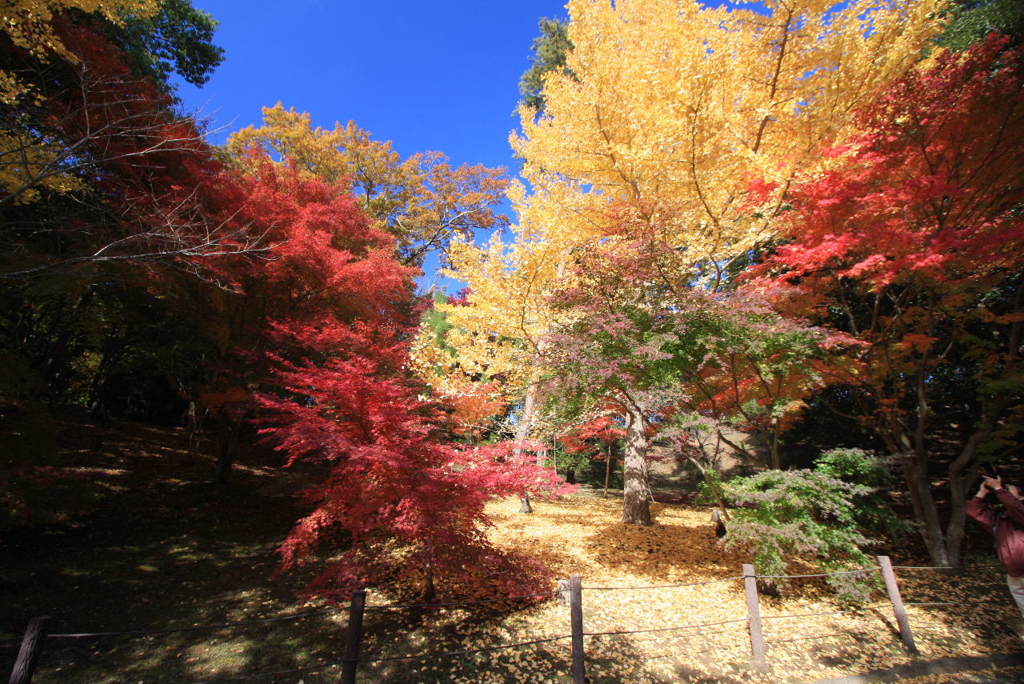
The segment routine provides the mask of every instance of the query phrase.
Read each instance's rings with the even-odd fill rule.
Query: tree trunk
[[[535,381],[528,386],[522,414],[516,427],[515,438],[516,443],[521,443],[528,438],[536,409],[539,390],[539,383]],[[530,514],[534,511],[527,493],[521,499],[520,513]],[[544,457],[542,453],[538,453],[538,466],[543,467]],[[517,445],[514,454],[517,459],[522,450]]]
[[[966,524],[966,479],[962,473],[954,474],[950,472],[950,491],[951,499],[949,520],[947,526],[945,541],[950,565],[955,568],[961,568],[963,561],[962,555]]]
[[[436,590],[434,580],[434,575],[432,567],[428,563],[424,573],[424,582],[420,594],[420,600],[425,603],[433,602],[436,597]]]
[[[611,452],[611,444],[609,443],[606,450],[606,467],[603,497],[607,499],[610,480],[612,455]]]
[[[932,493],[925,463],[914,453],[904,454],[904,477],[913,506],[915,517],[921,526],[921,533],[931,560],[936,566],[950,566],[949,552],[944,537],[936,504]]]
[[[725,522],[730,520],[727,508],[724,493],[716,479],[709,477],[706,469],[693,456],[687,455],[687,459],[697,468],[701,475],[709,490],[715,498],[719,506],[720,514]]]
[[[978,447],[990,437],[994,428],[993,416],[1001,416],[1009,401],[997,401],[994,406],[986,406],[983,412],[981,423],[970,436],[958,456],[950,464],[948,470],[951,502],[949,519],[946,531],[946,543],[951,566],[959,568],[963,563],[962,555],[966,524],[967,479],[970,475],[968,469],[976,460]]]
[[[643,416],[636,407],[630,407],[628,416],[627,437],[624,464],[623,513],[622,519],[624,523],[644,525],[651,525],[650,502],[652,497],[649,483],[648,460],[649,441],[646,432],[646,424]]]
[[[783,469],[781,463],[779,426],[776,422],[773,426],[771,436],[771,443],[770,460],[772,469],[779,470]]]
[[[240,430],[240,425],[233,421],[220,426],[217,436],[217,459],[214,480],[217,485],[222,487],[228,485],[232,471],[236,448]]]
[[[528,386],[527,390],[522,413],[516,427],[515,438],[515,442],[523,442],[528,438],[538,403],[539,383],[535,381]],[[543,466],[543,461],[539,460],[538,465]]]

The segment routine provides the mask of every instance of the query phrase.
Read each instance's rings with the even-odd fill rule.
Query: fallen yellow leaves
[[[890,606],[881,591],[874,602],[858,610],[842,609],[820,577],[795,580],[785,587],[780,598],[760,597],[770,670],[763,674],[751,669],[741,565],[750,559],[719,547],[706,509],[665,505],[650,528],[619,523],[622,502],[578,496],[559,501],[539,502],[533,515],[519,515],[517,501],[494,502],[487,511],[495,524],[490,536],[500,546],[526,552],[546,563],[561,577],[583,576],[583,609],[588,676],[592,682],[665,682],[806,681],[892,667],[912,660],[900,642]],[[928,571],[896,570],[922,656],[927,659],[1012,651],[1020,642],[1007,626],[1016,611],[1006,593],[999,567],[977,567],[965,576],[951,577]],[[368,613],[363,653],[367,658],[473,650],[570,634],[569,609],[554,599],[513,613],[461,608],[406,614]],[[360,674],[372,681],[462,682],[564,682],[568,681],[570,645],[569,638],[510,649],[413,661],[385,661],[360,664]],[[635,632],[690,625],[706,625],[679,630]],[[923,602],[957,603],[951,606],[913,605]],[[688,587],[661,585],[699,583]]]

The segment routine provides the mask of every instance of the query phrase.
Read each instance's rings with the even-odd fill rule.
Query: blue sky
[[[531,41],[537,36],[540,17],[564,17],[563,0],[517,0],[509,3],[490,0],[360,0],[250,0],[193,0],[194,5],[211,13],[220,23],[215,42],[226,50],[225,60],[202,89],[183,84],[178,87],[185,108],[211,120],[211,142],[222,144],[232,131],[261,121],[261,107],[279,102],[312,115],[314,125],[333,127],[334,122],[353,120],[379,140],[391,140],[403,156],[426,150],[441,150],[456,164],[473,163],[508,167],[513,176],[517,170],[506,137],[517,124],[518,77],[529,67]],[[422,287],[435,280],[428,264]]]

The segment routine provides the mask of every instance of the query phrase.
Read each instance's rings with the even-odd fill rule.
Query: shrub
[[[892,510],[888,500],[882,493],[892,484],[892,477],[887,460],[875,454],[858,448],[837,448],[822,452],[815,462],[814,471],[862,488],[863,492],[854,496],[854,516],[861,529],[871,535],[887,535],[898,538],[910,532],[910,524],[898,518]]]
[[[818,471],[804,470],[779,471],[773,470],[746,477],[735,478],[723,484],[725,495],[730,505],[736,507],[724,541],[727,547],[750,548],[754,553],[754,563],[760,575],[785,575],[789,559],[812,556],[825,572],[847,571],[872,566],[872,560],[860,549],[872,541],[862,534],[854,510],[854,501],[870,492],[866,486],[846,482]],[[826,580],[838,593],[841,601],[852,602],[865,599],[874,583],[869,575],[833,575]]]

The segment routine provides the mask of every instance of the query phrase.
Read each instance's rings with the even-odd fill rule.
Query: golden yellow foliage
[[[41,189],[64,193],[82,189],[84,185],[82,180],[71,174],[51,172],[56,162],[64,156],[64,149],[59,144],[42,144],[32,136],[16,132],[0,131],[0,159],[18,158],[18,164],[0,163],[0,186],[14,196],[13,204],[30,204],[38,200]]]
[[[469,306],[438,302],[437,307],[455,328],[448,332],[446,343],[457,351],[459,364],[464,368],[491,368],[490,374],[503,376],[503,392],[511,399],[537,380],[530,362],[542,346],[542,337],[551,328],[556,314],[548,304],[552,285],[558,283],[564,270],[560,248],[550,241],[533,239],[517,230],[518,240],[508,245],[497,234],[482,248],[463,241],[453,243],[450,256],[453,267],[446,274],[470,282]]]
[[[70,10],[99,15],[115,24],[121,25],[126,17],[132,15],[142,17],[153,16],[158,10],[158,0],[6,0],[0,7],[0,24],[14,45],[28,51],[36,58],[44,62],[55,56],[73,63],[78,59],[65,47],[53,30],[52,21],[55,15]],[[30,84],[25,83],[9,72],[0,70],[0,100],[5,104],[12,104],[32,91]]]
[[[521,112],[523,132],[510,140],[525,161],[523,176],[535,190],[522,221],[540,227],[551,241],[572,245],[590,238],[621,234],[623,213],[697,261],[728,259],[768,236],[769,220],[792,180],[821,168],[823,146],[842,137],[851,128],[850,112],[911,65],[942,26],[937,15],[945,0],[898,0],[880,5],[872,0],[854,0],[833,12],[833,0],[769,0],[770,17],[747,10],[704,7],[695,0],[624,0],[614,3],[571,0],[569,34],[575,47],[567,61],[572,75],[553,70],[545,80],[546,112],[537,121],[529,108]],[[778,184],[763,213],[752,212],[745,191],[754,178]]]
[[[457,328],[449,329],[444,337],[445,345],[461,350],[457,357],[438,344],[435,331],[423,324],[413,342],[410,354],[410,367],[418,377],[442,395],[448,397],[469,396],[478,394],[481,382],[488,383],[495,381],[502,395],[511,398],[521,391],[523,384],[519,359],[521,352],[516,341],[469,333]]]

